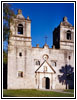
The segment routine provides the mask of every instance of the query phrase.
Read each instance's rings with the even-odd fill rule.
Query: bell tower
[[[18,13],[14,19],[13,17],[13,19],[10,23],[10,34],[9,38],[8,51],[8,74],[7,81],[8,79],[7,87],[8,89],[15,88],[13,89],[21,87],[20,88],[26,87],[25,83],[26,85],[25,81],[23,81],[22,80],[26,77],[28,71],[26,70],[28,69],[27,65],[27,61],[28,57],[27,54],[28,54],[27,52],[30,48],[31,50],[32,45],[31,47],[31,20],[30,20],[28,15],[27,19],[26,20],[22,14],[22,12],[19,8]],[[22,81],[23,82],[19,82],[21,81]],[[16,85],[17,84],[19,85]]]
[[[64,17],[63,20],[57,28],[56,27],[53,33],[53,45],[55,45],[55,48],[60,49],[58,48],[63,49],[73,50],[74,48],[74,27],[68,22],[67,17]]]
[[[22,10],[19,9],[18,12],[19,13],[15,16],[17,17],[12,19],[14,20],[10,22],[10,40],[12,39],[13,40],[14,38],[15,43],[17,40],[17,43],[20,39],[20,41],[24,41],[26,47],[31,47],[31,20],[30,20],[28,15],[27,19],[26,20],[22,14]],[[10,42],[12,41],[10,41],[8,41]],[[14,42],[12,42],[12,43],[13,43]]]

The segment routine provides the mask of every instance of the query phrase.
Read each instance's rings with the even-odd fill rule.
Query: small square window
[[[71,56],[68,57],[70,61],[71,57]]]
[[[19,54],[20,58],[22,55],[21,51]]]
[[[19,71],[18,73],[18,77],[23,77],[23,72]]]
[[[36,65],[40,65],[40,61],[38,59],[36,62]]]
[[[57,65],[56,61],[51,61],[52,66],[56,67]]]

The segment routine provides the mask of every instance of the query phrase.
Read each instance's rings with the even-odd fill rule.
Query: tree
[[[4,3],[3,6],[3,42],[6,43],[7,42],[8,43],[9,34],[10,32],[10,21],[14,21],[11,19],[16,16],[15,15],[13,11],[12,9],[11,11],[11,5],[7,3]],[[7,49],[5,50],[3,46],[3,88],[7,88],[7,52],[8,54]],[[6,46],[6,45],[7,44],[3,45]]]
[[[8,41],[9,34],[10,30],[10,21],[12,21],[13,15],[15,17],[14,11],[12,10],[11,9],[11,5],[7,3],[4,3],[3,6],[3,41]]]
[[[3,3],[3,41],[4,43],[3,44],[5,43],[5,45],[3,45],[3,51],[3,55],[6,55],[5,54],[7,55],[7,49],[5,51],[4,47],[5,48],[4,46],[6,46],[6,41],[8,44],[8,39],[10,31],[10,21],[14,21],[12,20],[14,16],[15,17],[14,11],[11,9],[11,5],[7,3]],[[7,59],[6,57],[8,56],[6,56],[3,57],[3,62],[6,63],[4,62],[8,63],[7,62],[6,58]],[[6,61],[5,61],[5,60],[6,60]]]
[[[4,50],[3,53],[3,88],[7,89],[5,88],[7,88],[7,54]]]
[[[67,88],[72,89],[74,88],[74,70],[73,72],[74,68],[70,65],[64,65],[66,66],[62,66],[62,68],[58,71],[61,71],[59,72],[63,74],[62,75],[58,75],[59,81],[60,83],[61,81],[61,83],[66,85],[66,89],[69,89]]]

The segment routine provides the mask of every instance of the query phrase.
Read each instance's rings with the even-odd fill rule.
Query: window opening
[[[52,66],[56,67],[57,66],[57,62],[55,61],[51,61]]]
[[[55,62],[55,67],[57,65],[55,61],[54,64]]]
[[[36,65],[40,65],[40,61],[36,61]]]
[[[24,25],[20,24],[18,26],[18,34],[23,34],[23,26]]]
[[[70,61],[71,57],[71,56],[68,57]]]
[[[22,55],[21,51],[19,54],[20,58]]]
[[[23,77],[23,72],[21,71],[18,72],[18,77]]]
[[[67,31],[67,39],[70,40],[71,40],[71,31]]]

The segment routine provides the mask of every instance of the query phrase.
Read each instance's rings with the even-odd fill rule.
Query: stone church
[[[63,20],[58,27],[54,29],[53,34],[53,45],[50,49],[46,42],[43,47],[39,47],[39,44],[36,45],[36,47],[32,47],[31,41],[32,43],[31,32],[31,20],[29,19],[29,15],[25,20],[25,18],[22,14],[22,12],[19,8],[18,13],[15,18],[14,17],[12,22],[10,22],[10,32],[8,48],[8,67],[7,72],[8,70],[7,77],[7,89],[64,89],[73,88],[74,86],[74,47],[74,27],[68,22],[67,17],[64,17]]]

